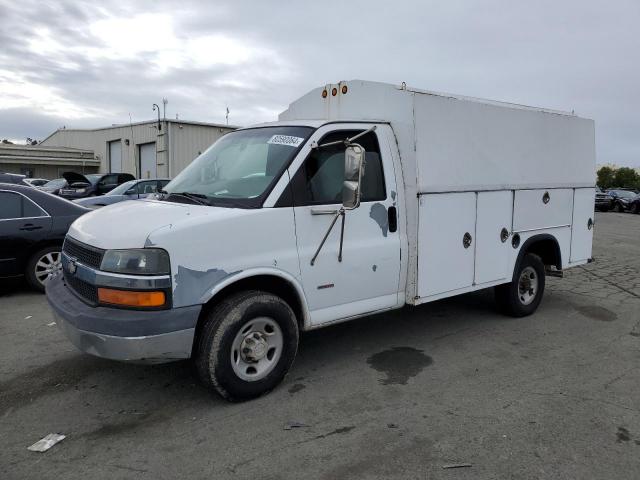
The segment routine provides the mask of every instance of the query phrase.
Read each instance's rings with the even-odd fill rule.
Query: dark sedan
[[[60,253],[64,238],[71,224],[79,217],[90,210],[63,199],[31,187],[0,183],[0,278],[25,276],[30,285],[37,290],[44,291],[44,286],[48,279],[61,270]]]
[[[617,212],[621,213],[627,211],[631,211],[638,196],[635,192],[627,190],[618,189],[607,190],[607,194],[613,198],[613,209]]]
[[[71,200],[75,199],[91,197],[92,196],[103,195],[125,182],[136,179],[133,175],[125,173],[93,174],[85,175],[73,172],[65,172],[63,175],[69,186],[60,189],[58,195]]]

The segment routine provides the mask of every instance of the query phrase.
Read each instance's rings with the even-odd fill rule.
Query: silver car
[[[100,196],[90,197],[74,200],[74,202],[89,208],[97,208],[127,200],[135,200],[145,198],[163,188],[170,180],[168,179],[143,179],[139,180],[131,180],[120,185],[104,195]]]

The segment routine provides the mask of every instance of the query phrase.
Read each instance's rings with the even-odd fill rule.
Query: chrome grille
[[[77,259],[80,263],[94,268],[99,269],[104,254],[104,250],[84,244],[67,236],[65,239],[63,246],[63,252],[69,256]]]

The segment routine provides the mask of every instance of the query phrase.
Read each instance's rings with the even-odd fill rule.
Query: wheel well
[[[295,287],[288,281],[280,277],[273,275],[256,275],[239,280],[225,287],[214,295],[207,303],[203,305],[202,311],[196,327],[195,338],[198,338],[199,333],[202,326],[202,321],[204,312],[212,308],[225,298],[234,293],[249,290],[258,290],[271,293],[283,299],[290,306],[294,313],[300,329],[302,329],[304,322],[304,311],[302,302]]]
[[[558,270],[562,270],[562,264],[561,251],[557,239],[551,235],[547,234],[537,235],[526,240],[519,253],[516,265],[518,264],[523,256],[528,253],[534,254],[540,257],[545,266],[551,265],[555,266]]]

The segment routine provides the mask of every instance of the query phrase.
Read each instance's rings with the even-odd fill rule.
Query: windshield
[[[107,195],[121,195],[131,188],[136,184],[137,180],[130,180],[116,187],[106,194]]]
[[[92,185],[95,185],[100,179],[104,175],[100,174],[90,174],[84,176],[90,181]]]
[[[636,194],[633,192],[622,190],[614,190],[613,192],[618,196],[622,198],[629,199],[635,198]]]
[[[279,126],[241,130],[230,133],[220,139],[194,161],[165,187],[166,192],[175,194],[188,193],[205,196],[211,204],[239,204],[249,207],[259,206],[263,196],[280,176],[298,150],[314,130],[309,127],[288,127]]]
[[[43,186],[47,187],[58,188],[65,186],[67,182],[64,178],[57,178],[59,179],[55,179],[48,182]]]

